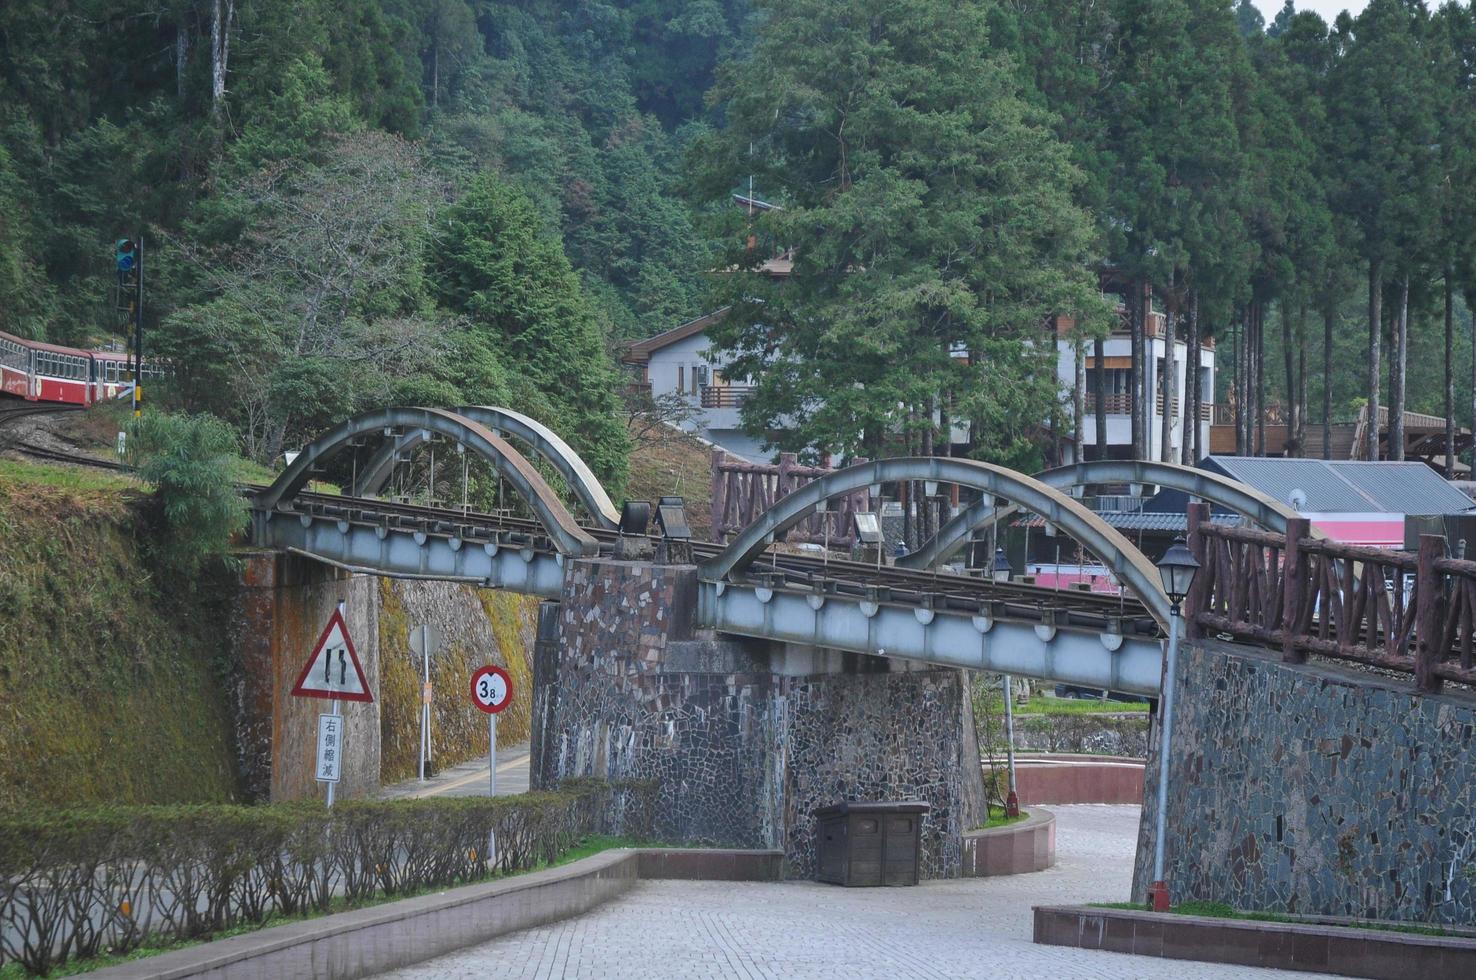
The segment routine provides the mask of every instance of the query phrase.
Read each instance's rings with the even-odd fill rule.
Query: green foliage
[[[1017,715],[1066,715],[1115,713],[1148,713],[1150,706],[1147,702],[1128,702],[1094,699],[1068,699],[1049,696],[1033,697],[1017,708]]]
[[[447,214],[429,271],[443,305],[467,317],[475,333],[507,364],[517,366],[519,382],[536,390],[554,411],[545,421],[558,429],[589,462],[608,487],[623,485],[630,444],[621,420],[617,377],[575,274],[557,241],[544,232],[536,209],[527,197],[491,174],[478,177]]]
[[[244,527],[247,519],[246,504],[234,485],[237,439],[227,424],[210,415],[174,415],[154,412],[146,413],[132,435],[139,476],[154,486],[166,527],[150,541],[150,546],[167,566],[184,576],[192,576],[208,561],[221,559],[228,553],[232,537]]]
[[[1070,197],[1079,177],[1043,116],[1024,102],[1006,56],[990,46],[984,5],[922,0],[895,3],[806,0],[756,5],[764,16],[752,59],[723,66],[714,94],[728,127],[697,142],[691,155],[697,200],[714,211],[714,231],[724,250],[718,264],[736,269],[720,290],[732,309],[713,333],[733,376],[757,376],[759,393],[744,405],[746,425],[788,449],[875,451],[890,432],[932,428],[932,410],[972,422],[982,451],[1006,451],[1052,409],[1054,350],[1042,328],[1051,314],[1064,311],[1103,312],[1087,267],[1089,222]],[[733,208],[728,195],[751,176],[761,197],[782,207],[749,216]],[[781,285],[759,266],[782,248],[793,248],[794,274]]]
[[[980,830],[997,828],[1020,822],[1029,816],[1028,811],[1021,810],[1015,817],[1008,816],[1004,807],[991,804],[988,807],[988,815],[984,823],[973,829]]]
[[[122,954],[143,944],[203,938],[275,918],[328,910],[340,898],[352,908],[385,897],[401,897],[548,865],[590,833],[626,833],[640,839],[650,838],[655,786],[644,783],[607,784],[577,781],[553,791],[498,798],[432,799],[390,802],[344,801],[330,810],[313,803],[262,806],[116,807],[70,810],[25,810],[0,813],[0,873],[10,885],[0,896],[0,954],[38,973],[106,951]],[[488,840],[496,840],[496,854],[488,853]]]
[[[0,310],[6,331],[24,337],[38,337],[44,333],[44,317],[53,297],[39,260],[38,248],[41,240],[33,224],[24,199],[24,187],[14,161],[0,144]]]
[[[1201,329],[1224,340],[1247,306],[1275,324],[1268,351],[1309,349],[1306,311],[1332,325],[1333,367],[1324,379],[1314,356],[1309,388],[1332,390],[1335,416],[1346,412],[1376,323],[1357,336],[1351,292],[1366,275],[1411,290],[1409,400],[1444,412],[1440,305],[1445,287],[1475,303],[1476,21],[1470,6],[1378,0],[1332,24],[1289,4],[1268,24],[1249,0],[1043,0],[881,3],[652,0],[568,4],[542,0],[260,0],[223,4],[75,0],[63,15],[39,0],[0,4],[0,329],[68,343],[120,334],[107,246],[121,235],[144,235],[150,259],[144,324],[160,353],[179,359],[184,404],[228,418],[251,456],[264,461],[332,416],[401,397],[442,405],[492,392],[524,409],[548,404],[566,428],[601,420],[587,440],[613,458],[623,451],[602,374],[586,398],[511,341],[437,306],[462,286],[429,283],[424,259],[442,230],[424,218],[488,175],[519,192],[574,271],[581,298],[571,364],[729,302],[736,313],[717,332],[737,371],[764,369],[748,412],[755,431],[796,422],[787,448],[921,449],[951,421],[971,420],[981,453],[1026,465],[1038,458],[1060,395],[1040,320],[1067,311],[1092,335],[1111,326],[1093,275],[1151,280],[1169,311],[1201,310]],[[325,332],[319,332],[302,248],[327,210],[304,205],[337,180],[408,208],[349,245],[351,276],[331,267]],[[217,11],[234,9],[223,89],[214,86],[210,37]],[[748,223],[729,203],[752,176],[760,196],[785,205]],[[752,267],[781,249],[795,248],[796,274],[784,289]],[[1274,399],[1294,394],[1299,366],[1265,373]],[[1221,344],[1221,377],[1234,375],[1230,344]],[[738,267],[708,290],[708,273]]]

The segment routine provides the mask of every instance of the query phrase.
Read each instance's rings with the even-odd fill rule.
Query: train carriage
[[[0,333],[0,390],[7,394],[24,398],[33,398],[31,383],[32,366],[30,349],[25,342],[4,333]]]
[[[72,348],[19,338],[0,331],[0,392],[29,400],[73,404],[85,406],[126,395],[132,390],[128,354],[115,351],[95,351]],[[145,365],[145,375],[158,374],[151,365]]]

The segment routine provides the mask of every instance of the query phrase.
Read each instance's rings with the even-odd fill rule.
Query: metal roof
[[[1219,470],[1284,504],[1290,504],[1299,491],[1305,498],[1305,504],[1294,505],[1300,512],[1365,512],[1382,509],[1336,473],[1323,460],[1275,457],[1210,456],[1206,459],[1207,468]]]
[[[1326,463],[1331,469],[1389,512],[1423,515],[1443,514],[1465,511],[1473,507],[1473,500],[1422,462],[1335,461]]]
[[[1284,503],[1292,504],[1294,498],[1303,497],[1294,506],[1303,513],[1356,513],[1443,514],[1470,510],[1474,503],[1423,462],[1334,461],[1278,457],[1209,456],[1201,463],[1205,467],[1236,479]]]
[[[1150,532],[1187,533],[1187,517],[1185,513],[1134,511],[1098,511],[1097,516],[1116,529],[1127,532]],[[1039,515],[1030,514],[1018,518],[1013,522],[1013,526],[1043,529],[1047,521]],[[1239,525],[1243,519],[1238,515],[1231,513],[1216,513],[1211,516],[1212,523],[1229,526]]]

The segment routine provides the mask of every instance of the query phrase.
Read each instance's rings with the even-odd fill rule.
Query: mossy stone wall
[[[528,740],[532,684],[531,654],[536,630],[537,599],[453,583],[380,579],[380,590],[381,722],[381,779],[387,783],[416,776],[420,738],[422,660],[409,649],[410,631],[425,623],[437,629],[442,641],[431,658],[432,708],[431,743],[432,768],[441,769],[488,753],[487,717],[470,703],[470,675],[486,663],[506,667],[514,681],[514,703],[498,717],[499,746],[517,745]]]
[[[0,475],[0,538],[6,545],[0,568],[0,805],[229,801],[240,796],[231,733],[231,716],[225,689],[229,641],[221,627],[233,584],[226,573],[187,583],[171,581],[145,558],[150,525],[145,494],[125,486],[73,486],[13,468]]]

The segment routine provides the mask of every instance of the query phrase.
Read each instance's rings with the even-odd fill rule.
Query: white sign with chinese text
[[[339,781],[342,767],[344,721],[343,716],[335,714],[319,714],[317,749],[316,776],[317,781],[335,783]]]

